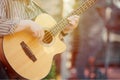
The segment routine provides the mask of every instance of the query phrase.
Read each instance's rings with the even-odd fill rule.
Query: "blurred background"
[[[64,53],[56,55],[54,59],[53,65],[51,71],[47,77],[48,78],[52,78],[58,80],[68,80],[85,79],[89,80],[100,79],[113,79],[120,79],[120,0],[97,0],[97,2],[90,8],[80,15],[80,19],[79,26],[73,32],[66,36],[65,35],[64,41],[67,46],[67,50]],[[58,22],[72,11],[82,5],[86,0],[40,0],[41,8],[43,8],[46,12],[54,17],[54,19]]]

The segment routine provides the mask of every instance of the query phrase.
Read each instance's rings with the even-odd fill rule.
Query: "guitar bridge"
[[[24,41],[23,41],[20,43],[22,48],[27,56],[34,62],[38,59],[33,55],[33,53]]]

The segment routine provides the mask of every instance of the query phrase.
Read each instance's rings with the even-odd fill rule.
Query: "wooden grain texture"
[[[40,44],[39,40],[35,37],[33,37],[31,32],[27,29],[24,29],[26,30],[13,34],[14,35],[5,36],[3,42],[3,47],[5,56],[8,62],[13,69],[20,75],[25,78],[30,79],[38,79],[36,80],[44,78],[49,72],[51,67],[53,57],[57,54],[63,52],[66,48],[65,44],[59,39],[58,35],[54,37],[54,40],[49,44],[45,44],[41,42]],[[42,14],[38,16],[35,21],[37,23],[41,26],[44,26],[45,30],[46,28],[50,28],[57,23],[56,22],[51,16],[50,16],[46,14]],[[23,40],[31,50],[37,59],[37,61],[33,62],[25,53],[22,49],[21,45],[20,44]]]

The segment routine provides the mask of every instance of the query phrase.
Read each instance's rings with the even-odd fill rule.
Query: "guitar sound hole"
[[[43,42],[47,44],[51,43],[53,39],[52,35],[49,31],[45,31],[45,33],[44,37]]]

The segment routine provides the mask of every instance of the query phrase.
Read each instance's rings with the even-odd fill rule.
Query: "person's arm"
[[[14,20],[10,20],[0,19],[0,36],[9,35],[10,34],[24,30],[25,28],[29,28],[33,33],[34,36],[40,38],[40,40],[43,39],[44,33],[44,32],[41,26],[37,24],[31,20],[22,20],[18,21]]]
[[[13,32],[14,32],[15,29],[17,24],[18,24],[18,21],[17,20],[13,20],[7,19],[7,17],[5,16],[7,16],[6,12],[7,10],[5,5],[5,1],[7,0],[0,0],[0,36],[8,35],[9,34]],[[8,12],[8,14],[9,14],[9,13]]]
[[[41,40],[43,38],[44,34],[44,32],[40,25],[39,25],[34,22],[30,20],[22,20],[16,19],[10,20],[12,19],[7,19],[6,15],[7,16],[6,14],[10,15],[9,14],[9,10],[6,9],[9,9],[5,7],[9,7],[5,4],[6,3],[4,2],[8,0],[0,0],[0,36],[3,36],[8,35],[15,32],[18,32],[26,28],[30,28],[30,29],[33,33],[34,36],[39,38]]]
[[[5,19],[0,19],[0,36],[2,36],[7,35],[13,33],[16,27],[16,25],[19,23],[17,21]]]

